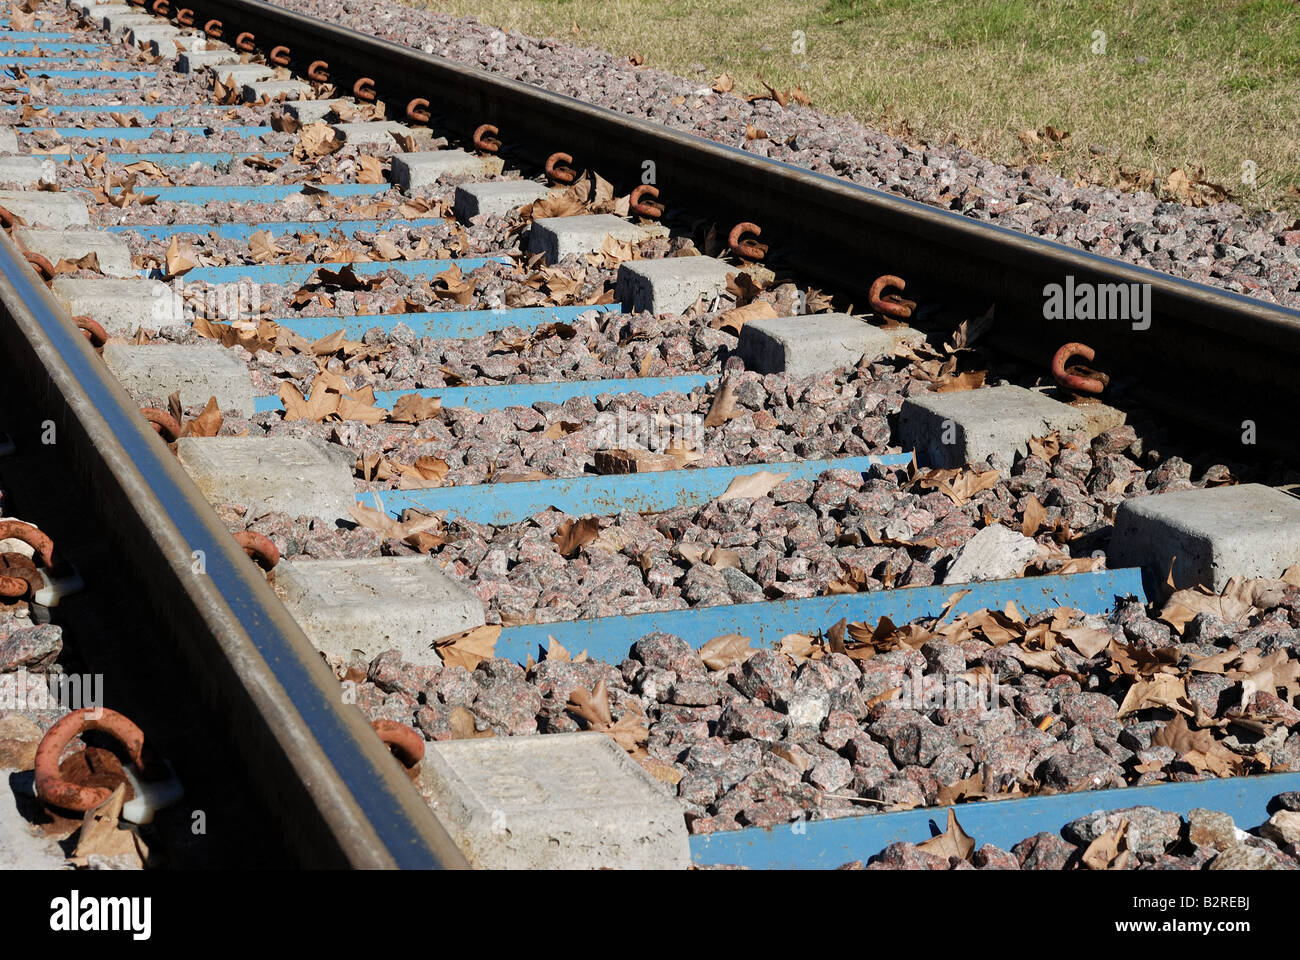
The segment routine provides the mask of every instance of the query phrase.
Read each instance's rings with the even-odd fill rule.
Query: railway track
[[[288,856],[315,866],[838,866],[925,839],[954,803],[962,827],[990,847],[1007,848],[1102,810],[1223,811],[1267,839],[1201,842],[1166,814],[1164,845],[1141,850],[1156,865],[1218,857],[1293,866],[1287,799],[1299,786],[1300,513],[1287,460],[1294,440],[1277,410],[1293,392],[1296,312],[975,222],[757,157],[254,1],[18,9],[0,30],[0,89],[16,123],[0,127],[0,336],[28,404],[58,435],[86,506],[115,553],[130,559],[150,612],[174,637],[207,709],[226,721]],[[45,804],[67,813],[98,806],[78,755],[46,749]],[[19,585],[7,616],[45,615],[39,580]],[[1038,864],[1093,863],[1092,835]],[[1081,320],[1076,291],[1113,308]]]

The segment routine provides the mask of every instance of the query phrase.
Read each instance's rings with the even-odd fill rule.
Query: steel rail
[[[740,220],[760,220],[773,265],[866,303],[867,283],[882,272],[906,277],[909,296],[997,306],[993,342],[1048,369],[1052,354],[1064,341],[1084,339],[1098,350],[1099,363],[1117,377],[1125,391],[1166,414],[1239,440],[1247,422],[1255,424],[1255,446],[1240,448],[1244,460],[1254,451],[1300,453],[1300,434],[1292,429],[1289,410],[1300,404],[1300,312],[1028,235],[734,148],[255,0],[195,0],[196,19],[220,18],[228,31],[250,31],[262,52],[282,43],[291,49],[290,64],[300,72],[317,59],[328,62],[330,83],[345,91],[360,77],[374,77],[378,97],[396,110],[416,96],[429,100],[433,128],[468,142],[475,127],[490,122],[501,131],[503,156],[540,168],[550,154],[562,149],[624,189],[642,183],[649,169],[669,211],[714,218],[721,232]],[[1074,283],[1150,285],[1150,326],[1139,331],[1129,318],[1077,321],[1044,318],[1045,286]]]
[[[205,499],[11,241],[0,232],[0,349],[8,371],[55,426],[57,444],[76,470],[101,529],[149,586],[145,598],[164,627],[156,638],[141,638],[140,656],[162,636],[179,643],[198,680],[202,697],[215,720],[228,726],[248,765],[240,774],[277,819],[289,846],[307,866],[367,868],[465,867],[465,860],[358,710],[343,703],[340,686],[254,564],[250,563]],[[196,558],[207,572],[195,573]]]

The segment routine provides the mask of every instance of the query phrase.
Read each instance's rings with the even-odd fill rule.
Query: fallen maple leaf
[[[446,667],[461,666],[470,671],[474,670],[482,660],[493,658],[494,648],[502,629],[501,625],[484,625],[448,636],[434,642],[433,646]]]
[[[744,662],[756,652],[749,648],[750,638],[737,634],[728,634],[711,639],[698,651],[700,659],[709,670],[720,670],[730,665]]]
[[[585,518],[580,520],[568,520],[561,524],[552,539],[556,544],[562,556],[566,558],[572,558],[585,546],[595,540],[599,532],[599,521],[593,518]]]
[[[760,471],[756,473],[734,478],[721,495],[716,499],[720,502],[735,499],[756,499],[766,496],[789,477],[789,473],[778,473],[766,471]]]
[[[976,847],[975,841],[963,830],[953,811],[948,809],[946,832],[917,845],[917,849],[944,859],[955,857],[959,859],[969,861]]]
[[[393,406],[390,416],[391,422],[417,424],[425,420],[438,418],[441,408],[441,401],[437,398],[430,398],[414,393],[399,396]]]

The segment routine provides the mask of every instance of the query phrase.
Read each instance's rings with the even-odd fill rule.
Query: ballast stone
[[[366,662],[388,649],[398,649],[405,662],[436,666],[443,662],[433,648],[434,641],[485,624],[483,601],[444,571],[432,557],[385,557],[355,560],[327,560],[295,559],[277,566],[274,579],[277,592],[312,643],[325,654],[347,660],[358,654]]]
[[[180,296],[162,281],[140,278],[122,279],[71,278],[59,276],[51,284],[51,291],[72,316],[87,315],[99,322],[110,336],[131,336],[139,327],[154,332],[166,325],[182,322],[185,316],[184,303]]]
[[[793,377],[813,376],[856,365],[864,359],[869,362],[894,355],[901,344],[922,342],[926,337],[921,331],[908,327],[884,328],[844,313],[831,313],[761,319],[746,322],[740,332],[738,351],[747,368],[763,374],[786,374]]]
[[[915,450],[920,466],[940,468],[963,466],[968,463],[980,464],[991,458],[994,464],[1004,471],[1012,465],[1017,454],[1026,454],[1028,440],[1058,431],[1083,430],[1087,421],[1077,408],[1018,386],[1004,385],[946,393],[932,393],[906,399],[901,408],[898,427],[901,447],[905,450]]]
[[[466,222],[478,215],[501,216],[544,197],[549,191],[544,185],[528,180],[504,180],[462,184],[456,187],[454,203],[454,212],[457,219]]]
[[[488,176],[499,175],[504,168],[504,159],[491,155],[482,157],[457,149],[445,149],[412,153],[394,154],[392,161],[392,181],[405,190],[415,190],[434,185],[444,176]]]
[[[90,225],[88,208],[83,200],[69,193],[61,192],[0,190],[0,205],[24,220],[27,227],[44,227],[52,229],[65,229],[73,227]]]
[[[999,524],[994,523],[982,529],[958,549],[951,561],[942,583],[950,584],[1018,578],[1022,576],[1026,567],[1040,557],[1040,547],[1033,539]]]
[[[627,261],[619,265],[614,296],[628,311],[647,311],[654,314],[681,314],[702,296],[709,300],[725,291],[728,274],[736,274],[739,269],[714,258],[699,256]]]
[[[606,213],[565,217],[552,217],[533,219],[530,231],[530,252],[545,254],[546,262],[552,264],[569,255],[599,252],[607,239],[612,236],[616,241],[630,243],[653,237],[665,237],[669,235],[668,229],[658,224],[640,225]]]
[[[433,795],[432,808],[473,868],[485,869],[687,869],[691,862],[682,806],[611,738],[596,731],[539,736],[441,741],[428,744],[421,770],[421,786]]]
[[[119,236],[96,230],[51,230],[14,227],[13,238],[24,251],[39,254],[56,266],[61,259],[74,261],[95,253],[101,273],[110,277],[126,278],[136,273],[132,266],[130,250],[126,242]]]
[[[5,155],[16,154],[18,149],[16,132],[13,127],[0,127],[0,155]]]
[[[1300,562],[1300,502],[1284,492],[1257,483],[1229,486],[1178,491],[1128,499],[1117,510],[1109,554],[1110,566],[1141,566],[1162,582],[1173,564],[1173,582],[1182,589],[1199,583],[1220,592],[1231,578],[1277,578],[1290,566]]]
[[[216,344],[183,345],[177,344],[143,345],[109,343],[103,349],[103,359],[114,375],[127,389],[154,396],[167,397],[179,390],[181,406],[203,405],[214,396],[221,410],[237,410],[247,416],[254,411],[254,396],[250,373],[245,365],[226,349]]]
[[[325,443],[309,439],[277,437],[188,437],[179,439],[176,450],[178,458],[210,504],[234,503],[283,512],[293,517],[312,516],[331,521],[348,517],[347,508],[355,499],[351,451],[335,452]]]

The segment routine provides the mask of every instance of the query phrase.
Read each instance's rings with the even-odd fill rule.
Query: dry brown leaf
[[[120,827],[121,812],[125,801],[126,784],[118,785],[104,802],[86,812],[78,836],[78,843],[72,857],[72,862],[79,867],[88,867],[92,855],[115,859],[120,857],[136,868],[143,867],[148,856],[148,851],[143,841],[133,832]]]
[[[1227,584],[1221,594],[1216,595],[1201,585],[1188,589],[1174,591],[1158,614],[1158,618],[1167,623],[1180,635],[1187,624],[1199,614],[1205,612],[1231,623],[1243,622],[1254,610],[1249,588],[1244,588],[1234,579]]]
[[[735,499],[756,499],[766,496],[789,477],[789,472],[781,473],[760,471],[756,473],[734,478],[720,496],[716,499],[720,502]]]
[[[448,717],[448,724],[452,729],[451,739],[480,739],[493,737],[495,734],[490,727],[482,731],[478,731],[474,713],[462,706],[458,706],[452,710]]]
[[[559,527],[552,539],[556,544],[562,556],[566,558],[572,558],[585,546],[595,540],[599,532],[599,522],[594,518],[585,518],[580,520],[567,520]]]
[[[1130,821],[1124,820],[1114,829],[1097,836],[1089,845],[1081,856],[1081,862],[1091,870],[1122,869],[1127,865],[1130,855],[1127,843],[1127,834]]]
[[[461,666],[470,671],[475,670],[481,660],[493,658],[495,645],[503,627],[499,625],[484,625],[443,638],[434,642],[434,648],[441,658],[445,667]]]
[[[725,71],[712,80],[711,87],[714,92],[721,93],[731,92],[734,88],[735,84],[733,79]]]
[[[301,161],[312,160],[335,152],[342,148],[343,141],[331,126],[321,121],[304,124],[298,132],[299,138],[292,151],[293,158]]]
[[[214,437],[219,434],[223,421],[216,398],[211,396],[200,414],[183,424],[181,436],[200,437]]]
[[[727,634],[708,641],[699,651],[699,657],[709,670],[720,670],[730,665],[744,662],[755,652],[749,648],[750,638],[737,634]]]
[[[710,322],[710,326],[716,329],[725,329],[729,330],[738,336],[745,323],[753,321],[777,318],[778,314],[774,307],[766,301],[760,300],[755,300],[745,305],[737,307],[719,315]]]
[[[272,262],[283,256],[287,252],[277,246],[273,236],[269,230],[254,232],[249,239],[249,246],[252,257],[255,262],[264,263]]]
[[[1188,697],[1184,681],[1179,677],[1166,673],[1157,673],[1148,679],[1139,679],[1132,684],[1119,708],[1117,716],[1122,717],[1143,709],[1156,708],[1163,708],[1190,716],[1194,715],[1195,711]]]
[[[1180,713],[1153,736],[1152,743],[1156,746],[1167,746],[1174,750],[1187,762],[1200,771],[1209,771],[1220,777],[1237,775],[1244,767],[1242,759],[1214,738],[1210,730],[1191,731],[1184,715]]]
[[[357,157],[358,171],[356,175],[356,182],[363,184],[381,184],[386,182],[383,164],[379,157],[367,154],[362,154]]]
[[[417,424],[424,420],[435,419],[440,415],[441,405],[441,399],[426,397],[416,393],[409,393],[398,397],[393,406],[390,416],[391,422]]]
[[[704,427],[709,428],[721,426],[735,416],[736,395],[734,383],[727,377],[722,383],[710,406],[703,423]]]
[[[823,646],[812,638],[802,634],[790,634],[783,637],[779,646],[779,651],[797,662],[808,659],[819,659],[823,656],[825,651]]]
[[[1034,537],[1046,518],[1046,509],[1035,496],[1030,495],[1024,509],[1022,525],[1022,534],[1027,537]]]
[[[946,832],[917,845],[917,849],[944,859],[955,857],[959,859],[969,861],[974,853],[976,846],[975,842],[961,827],[952,809],[948,809]]]
[[[178,237],[174,235],[167,248],[165,255],[166,278],[170,278],[181,275],[198,266],[198,259],[191,246],[187,243],[182,247]]]
[[[1095,657],[1108,647],[1112,640],[1112,636],[1108,631],[1081,625],[1064,629],[1060,631],[1061,638],[1068,642],[1076,651],[1086,658],[1091,659]]]

